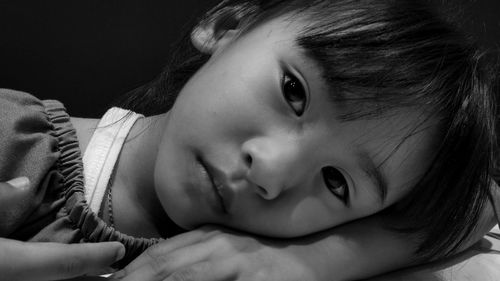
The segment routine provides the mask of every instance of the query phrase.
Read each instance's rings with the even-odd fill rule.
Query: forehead
[[[295,14],[289,13],[281,14],[264,18],[251,23],[243,27],[240,31],[239,38],[250,36],[254,39],[261,40],[265,40],[270,42],[275,41],[276,44],[279,40],[282,43],[289,43],[290,45],[294,45],[294,41],[307,24],[303,17],[294,17]]]

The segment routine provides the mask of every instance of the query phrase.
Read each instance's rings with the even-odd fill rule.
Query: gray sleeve
[[[53,126],[48,117],[43,102],[29,94],[12,90],[0,89],[0,181],[4,182],[16,177],[25,176],[31,180],[30,189],[21,199],[3,205],[0,197],[0,237],[7,237],[19,227],[39,206],[46,196],[46,190],[48,185],[46,175],[56,163],[59,157],[58,142],[53,133]]]

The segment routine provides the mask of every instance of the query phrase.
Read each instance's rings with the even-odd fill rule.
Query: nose
[[[297,142],[282,138],[260,137],[250,139],[243,143],[242,148],[242,156],[247,167],[247,179],[256,185],[256,192],[263,198],[267,200],[272,200],[276,198],[286,190],[297,184],[297,180],[304,171],[300,168],[303,164],[300,154],[300,148]]]

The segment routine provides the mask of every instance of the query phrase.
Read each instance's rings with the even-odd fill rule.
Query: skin
[[[426,124],[426,129],[402,141],[414,124],[425,117],[420,111],[405,109],[404,114],[395,111],[375,119],[340,122],[337,117],[341,109],[329,102],[329,90],[322,78],[319,68],[295,46],[294,41],[300,22],[291,23],[281,17],[265,23],[241,36],[235,31],[227,31],[207,49],[200,50],[212,53],[211,58],[185,85],[171,111],[162,115],[141,119],[133,126],[118,160],[116,176],[112,186],[115,226],[120,231],[134,236],[155,237],[160,235],[162,226],[176,224],[186,229],[192,229],[205,224],[216,224],[256,234],[280,238],[300,236],[316,232],[376,213],[401,198],[424,171],[433,153],[432,142],[434,131],[432,124]],[[387,198],[382,204],[372,179],[360,166],[355,155],[363,150],[387,178]],[[95,120],[80,120],[73,118],[83,152],[92,130],[78,123],[95,124]],[[295,94],[295,100],[291,101],[283,89],[285,72],[288,80],[295,79]],[[332,177],[326,178],[322,170],[325,166],[338,172]],[[345,202],[341,199],[343,194],[349,194]],[[205,48],[208,44],[196,44]]]
[[[471,280],[492,281],[497,280],[500,275],[500,269],[498,266],[500,263],[500,240],[487,236],[485,236],[480,242],[476,244],[467,251],[459,255],[443,260],[438,261],[424,266],[420,266],[403,270],[386,275],[371,279],[369,281],[395,281],[399,280],[416,281],[424,280],[427,281],[462,281]]]
[[[409,237],[402,240],[389,234],[381,229],[379,219],[375,216],[348,224],[298,240],[273,240],[239,233],[228,229],[205,227],[185,233],[151,248],[124,270],[114,277],[123,277],[127,280],[303,280],[350,280],[390,270],[410,263]],[[148,189],[154,184],[146,177],[151,175],[151,162],[146,158],[158,151],[159,144],[153,136],[164,135],[163,126],[166,115],[140,121],[131,134],[136,139],[130,138],[121,156],[120,176],[115,185],[122,187],[116,195],[122,195],[120,202],[131,202],[129,214],[135,215],[130,221],[140,218],[162,205],[155,200],[145,205],[149,198],[154,198],[154,189]],[[47,259],[56,247],[63,249],[61,245],[51,244],[49,249],[17,247],[18,253],[31,253],[30,257],[38,257],[32,253],[45,253],[34,260],[47,261],[44,267],[45,273],[62,263],[57,260]],[[69,252],[85,255],[65,244],[66,254],[57,253],[57,257],[67,257],[70,262]],[[359,131],[370,132],[382,126],[371,125],[357,127]],[[127,229],[125,212],[119,212],[121,216],[120,229]],[[86,268],[92,264],[92,260],[80,259],[78,264]],[[16,246],[15,241],[1,240],[0,246]],[[76,128],[90,120],[72,119]],[[147,127],[156,128],[140,136],[138,132]],[[56,279],[64,276],[60,269],[57,275],[46,275],[56,277],[48,279]],[[23,264],[21,271],[29,272],[30,265]],[[153,234],[157,224],[146,225]],[[390,120],[392,125],[403,125],[396,119]],[[135,190],[130,187],[132,182],[143,189]],[[78,129],[79,138],[88,133]],[[134,170],[126,168],[136,168],[134,176],[126,175]],[[135,224],[135,229],[141,229],[139,219]],[[300,229],[285,229],[285,232],[293,231],[300,232]],[[353,130],[351,135],[347,134],[346,139],[355,135]],[[123,163],[133,163],[137,165],[127,165]],[[121,209],[125,204],[117,204]],[[257,193],[260,197],[267,194]],[[146,144],[142,148],[138,143]],[[396,196],[390,193],[390,199]],[[82,149],[87,145],[83,142]],[[35,271],[40,278],[39,271]]]
[[[198,267],[189,266],[193,261],[193,245],[200,240],[200,233],[206,231],[211,234],[213,240],[219,240],[218,245],[226,243],[239,247],[243,245],[248,248],[249,242],[256,241],[240,235],[238,244],[235,239],[239,235],[219,230],[200,229],[176,237],[151,248],[128,266],[125,270],[118,273],[115,277],[130,275],[127,280],[161,280],[161,276],[168,276],[173,281],[191,271],[190,280],[227,280],[227,273],[231,272],[236,281],[239,275],[245,275],[241,268],[257,272],[266,272],[264,277],[273,280],[321,280],[317,273],[311,275],[311,271],[318,262],[309,264],[296,258],[306,256],[309,261],[317,252],[308,254],[303,248],[297,252],[296,246],[289,245],[284,249],[293,250],[287,255],[286,251],[274,249],[268,244],[266,251],[260,248],[257,252],[264,252],[258,259],[265,264],[274,264],[272,272],[261,265],[256,267],[255,260],[241,258],[243,251],[229,256],[233,265],[239,261],[247,265],[240,268],[240,273],[233,274],[235,267],[222,259],[215,263],[221,267],[212,266]],[[123,248],[117,243],[95,243],[70,245],[54,243],[29,243],[0,238],[0,265],[3,277],[9,280],[57,280],[84,274],[91,275],[111,271],[105,267],[123,256]],[[498,251],[500,247],[498,240],[486,236],[482,242],[460,255],[428,265],[407,269],[373,279],[373,281],[412,280],[437,280],[441,281],[454,280],[469,280],[473,276],[479,280],[495,280],[499,258]],[[5,204],[16,201],[11,199],[26,190],[25,186],[30,181],[17,181],[0,184],[0,191],[5,195],[0,197]],[[101,278],[88,276],[71,280],[102,280]],[[275,241],[275,245],[282,249],[283,244]],[[255,280],[252,276],[246,275],[246,280]],[[189,249],[188,253],[182,252],[182,247]],[[207,248],[207,244],[199,243],[202,248]],[[312,244],[308,244],[308,248],[314,248]],[[182,271],[175,266],[183,266]],[[227,255],[227,249],[224,253],[223,257]],[[326,280],[332,280],[330,275]],[[164,257],[171,256],[170,260]],[[219,250],[218,256],[222,256]]]
[[[276,237],[295,237],[330,228],[377,212],[401,198],[424,171],[433,152],[432,145],[434,131],[431,126],[402,142],[412,124],[419,121],[423,112],[408,110],[372,120],[360,120],[349,122],[340,122],[337,117],[342,109],[328,101],[329,89],[323,80],[319,68],[295,46],[294,41],[300,22],[291,23],[281,17],[262,24],[241,36],[232,31],[226,32],[213,49],[212,57],[185,85],[166,119],[165,128],[159,146],[154,175],[156,192],[162,205],[173,221],[189,230],[209,222],[257,234]],[[357,161],[357,154],[364,150],[387,178],[387,200],[381,203],[371,177],[365,173]],[[339,172],[326,180],[323,170],[326,166]],[[332,179],[337,181],[330,187],[326,184]],[[293,101],[286,93],[296,93]],[[344,203],[342,199],[344,194],[350,194]],[[284,84],[290,81],[295,78],[295,84]]]
[[[351,280],[370,276],[412,264],[412,238],[407,236],[402,239],[381,228],[381,217],[374,216],[337,227],[333,229],[297,240],[278,240],[245,234],[222,228],[203,227],[175,237],[149,249],[129,266],[114,276],[126,280],[310,280]],[[155,153],[165,153],[165,160],[168,153],[160,151],[160,144],[152,140],[156,138],[148,138],[148,134],[155,132],[155,137],[162,136],[160,140],[180,150],[181,156],[193,159],[193,149],[197,152],[202,151],[211,157],[220,157],[227,155],[216,151],[212,152],[211,147],[219,142],[224,143],[229,152],[234,148],[238,134],[226,134],[227,139],[208,139],[208,144],[195,142],[189,134],[200,133],[211,138],[211,132],[202,126],[193,126],[199,131],[195,132],[191,129],[192,124],[177,124],[182,140],[167,140],[169,126],[175,126],[174,111],[189,113],[184,116],[202,115],[202,120],[208,120],[207,116],[221,114],[219,110],[208,112],[187,105],[187,100],[194,99],[196,104],[213,105],[215,101],[222,99],[231,100],[229,96],[214,96],[215,93],[225,93],[213,91],[217,83],[209,87],[205,85],[196,87],[196,82],[191,93],[185,88],[176,106],[182,105],[181,100],[185,99],[186,108],[173,109],[169,115],[141,121],[136,128],[146,128],[145,124],[154,129],[145,131],[141,135],[137,134],[140,130],[133,130],[132,136],[122,154],[122,171],[127,171],[125,163],[136,162],[141,170],[128,170],[129,182],[134,182],[134,173],[143,175],[142,196],[147,198],[153,194],[147,187],[155,184],[147,180],[151,162],[143,161],[151,150],[146,148],[156,148]],[[250,140],[273,136],[277,139],[284,139],[297,142],[304,139],[296,130],[297,122],[292,115],[280,115],[283,111],[274,112],[267,109],[259,113],[265,116],[256,115],[252,118],[279,117],[275,119],[265,118],[271,127],[256,129],[257,120],[246,120],[252,130],[243,135]],[[379,139],[384,139],[383,123],[390,122],[392,128],[407,128],[394,114],[392,119],[364,125],[353,126],[344,137],[344,144],[353,138],[360,143],[367,144],[360,136],[371,136],[370,139],[376,139],[377,135],[369,135],[377,131]],[[213,61],[231,53],[231,48],[234,37],[229,33],[213,45],[201,43],[197,45],[208,47],[205,51],[213,52],[214,59],[205,67],[209,69],[218,63]],[[401,155],[405,155],[404,163],[396,163],[397,158],[385,163],[389,168],[391,164],[401,168],[408,161],[414,160],[407,150],[401,149]],[[194,214],[194,223],[187,218],[186,225],[196,225],[202,210],[212,210],[210,206],[196,206],[199,212]],[[254,190],[253,197],[244,197],[270,201],[284,196],[281,190],[278,196],[270,199],[263,198],[267,193],[260,193]],[[283,133],[274,121],[284,126],[290,134],[296,133],[296,137],[276,137]],[[210,76],[206,76],[207,82],[216,81],[221,85],[231,86],[237,81],[227,81],[215,80]],[[397,200],[399,191],[404,192],[403,188],[389,191],[389,200]],[[170,166],[173,172],[187,160],[181,159]],[[310,120],[332,120],[320,114],[310,116]],[[246,108],[237,103],[233,111],[246,114]],[[264,232],[269,231],[265,225],[255,224],[252,228]],[[272,89],[280,87],[274,84],[267,93],[279,96],[278,91]],[[301,229],[284,228],[285,233],[300,233]],[[160,182],[165,175],[163,171],[155,175],[155,181]],[[300,122],[300,127],[305,128],[315,127],[306,122]],[[150,140],[148,147],[142,147],[136,144]],[[127,188],[127,181],[122,181],[122,191],[131,189]],[[156,168],[162,162],[160,156],[155,163]],[[314,72],[314,65],[308,67],[309,74]],[[224,73],[235,79],[234,72]],[[224,118],[222,122],[231,122],[232,118]],[[188,202],[178,202],[183,206],[190,206]],[[408,116],[417,118],[419,114],[412,115],[405,112]],[[240,98],[250,98],[244,92]],[[339,158],[333,156],[328,163]],[[223,220],[226,225],[230,224],[230,220]],[[245,142],[240,137],[238,145]],[[397,185],[397,180],[393,180],[393,187]],[[184,218],[176,218],[178,222],[182,222]],[[245,79],[238,81],[244,85]],[[249,91],[251,87],[241,87]],[[158,195],[166,191],[158,190]],[[167,186],[158,184],[157,188]],[[267,100],[261,96],[261,102]],[[308,81],[315,79],[309,76]],[[286,105],[277,108],[285,109]],[[230,133],[237,131],[235,127]],[[256,83],[260,86],[266,83]],[[320,121],[316,126],[322,126]],[[226,60],[225,66],[230,65]],[[405,175],[410,178],[413,174]],[[243,190],[251,189],[247,186]],[[215,126],[214,130],[221,129]],[[367,194],[370,191],[367,185]],[[318,111],[324,113],[330,111]]]
[[[85,274],[93,275],[106,272],[112,272],[111,264],[121,259],[125,253],[125,249],[120,243],[114,242],[93,243],[71,244],[71,245],[56,243],[24,242],[0,238],[0,269],[1,275],[0,279],[5,280],[25,280],[23,281],[36,280],[40,281],[47,280],[59,280],[79,276]],[[27,179],[23,181],[17,180],[0,183],[0,204],[4,205],[13,204],[26,196],[24,193],[28,191],[29,180]]]
[[[163,206],[174,221],[188,229],[211,222],[255,233],[284,237],[306,234],[374,213],[398,199],[426,166],[422,159],[428,157],[432,131],[428,130],[409,139],[392,154],[411,122],[419,121],[420,112],[407,112],[376,120],[341,123],[336,120],[337,110],[327,103],[327,89],[316,66],[292,45],[296,27],[278,19],[237,39],[235,32],[227,31],[218,41],[194,42],[203,51],[212,53],[212,58],[185,86],[172,110],[167,114],[144,119],[136,123],[122,151],[113,190],[113,198],[154,199],[148,204],[140,204],[141,200],[114,200],[115,223],[120,231],[134,234],[139,228],[144,233],[148,226],[138,219],[142,210],[157,211]],[[331,272],[338,272],[337,279],[368,276],[410,263],[411,252],[408,239],[401,240],[380,229],[378,218],[358,224],[337,228],[336,232],[313,236],[297,245],[244,235],[233,231],[205,228],[184,234],[152,248],[120,274],[130,275],[127,280],[159,280],[168,276],[176,280],[194,270],[204,280],[225,280],[229,274],[250,280],[264,276],[290,281],[292,277],[302,280],[331,280]],[[386,174],[390,174],[388,198],[385,204],[380,204],[370,180],[352,160],[355,148],[369,151]],[[232,192],[232,205],[238,209],[227,208],[231,216],[214,211],[213,192],[197,162],[200,157],[222,171],[225,192]],[[327,189],[319,172],[323,166],[334,166],[344,172],[350,187],[356,183],[356,189],[350,190],[350,201],[348,207]],[[289,103],[281,90],[281,73],[286,70],[296,75],[307,90],[307,99],[304,113],[297,117],[296,110],[302,103]],[[324,261],[332,254],[355,258],[361,270],[352,267],[350,258],[338,259],[334,266]],[[86,136],[78,127],[86,121],[73,118],[84,151]],[[134,221],[141,226],[127,227],[127,223]],[[421,170],[409,169],[416,162]],[[208,261],[216,264],[205,269]],[[220,259],[211,260],[214,254]],[[154,162],[151,155],[158,155]],[[245,159],[252,158],[251,165]],[[238,249],[253,249],[248,252]]]

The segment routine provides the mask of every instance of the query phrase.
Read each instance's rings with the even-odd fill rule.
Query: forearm
[[[414,252],[418,243],[417,235],[408,235],[398,234],[383,227],[383,219],[379,216],[373,216],[328,231],[321,234],[321,238],[314,243],[317,250],[322,251],[328,264],[324,265],[329,271],[330,276],[334,275],[340,280],[356,280],[366,278],[395,270],[428,262],[417,258]],[[404,277],[408,280],[433,280],[432,278],[440,276],[457,267],[458,262],[463,261],[466,254],[461,254],[462,260],[458,260],[451,258],[440,260],[432,264],[417,267],[410,270],[397,273],[398,278]],[[454,254],[458,254],[465,251],[482,238],[496,223],[492,206],[488,201],[475,231],[470,237]],[[403,280],[401,279],[376,279],[380,280]],[[323,277],[318,280],[332,280]]]
[[[492,205],[488,203],[485,207],[483,214],[474,233],[468,241],[461,247],[456,252],[452,257],[442,259],[426,264],[412,267],[368,280],[371,281],[397,281],[401,280],[412,281],[461,281],[478,280],[485,281],[492,280],[497,280],[500,275],[500,240],[490,237],[484,236],[497,222],[492,209]]]
[[[295,239],[268,239],[213,226],[207,226],[176,236],[149,249],[116,276],[128,277],[124,280],[163,280],[169,276],[191,276],[193,280],[205,280],[208,275],[214,280],[259,280],[288,281],[294,280],[327,281],[335,281],[358,280],[412,265],[417,263],[414,257],[415,239],[397,234],[383,227],[381,218],[374,216],[317,234]]]
[[[491,281],[498,280],[500,273],[500,240],[489,237],[484,237],[481,241],[467,250],[455,256],[428,264],[413,267],[391,273],[366,280],[364,281],[397,281],[401,280],[410,281],[470,281],[474,280],[483,281]]]
[[[416,244],[415,240],[398,234],[383,227],[381,217],[373,216],[332,229],[313,236],[310,241],[305,241],[289,247],[296,251],[295,256],[307,257],[309,268],[313,268],[318,280],[358,280],[412,265],[416,262],[413,255]]]

